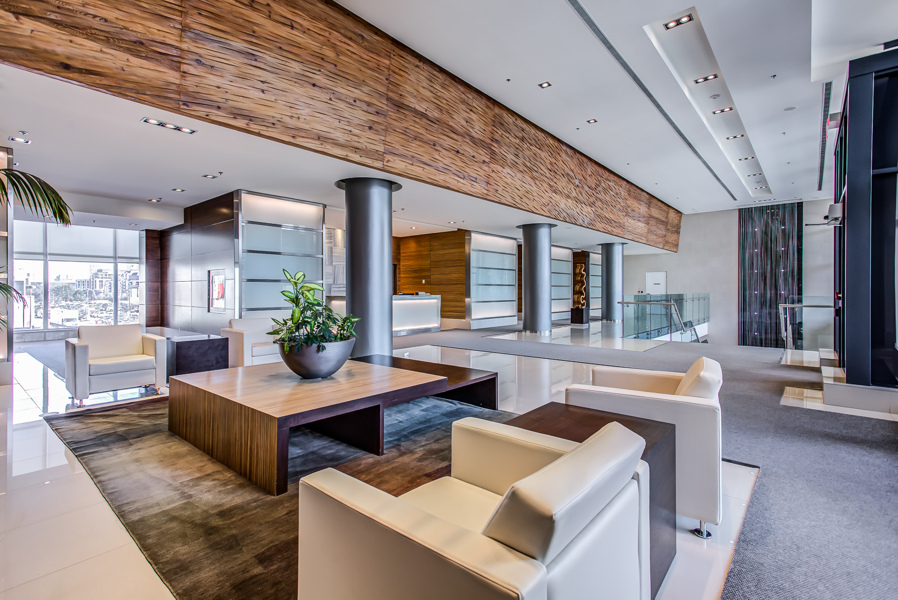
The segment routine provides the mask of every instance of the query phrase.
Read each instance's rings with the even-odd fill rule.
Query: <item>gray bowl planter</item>
[[[343,341],[326,343],[324,351],[319,352],[317,345],[305,346],[296,346],[290,347],[289,351],[284,351],[284,344],[278,344],[278,349],[281,357],[288,368],[302,378],[307,379],[327,378],[341,368],[349,357],[355,342],[355,338]]]

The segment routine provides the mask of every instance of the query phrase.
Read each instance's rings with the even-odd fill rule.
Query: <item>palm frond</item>
[[[8,307],[14,301],[24,303],[26,302],[24,297],[18,290],[6,283],[0,282],[0,298],[3,298],[6,302]],[[0,316],[0,331],[5,330],[7,326],[7,321],[5,317]]]
[[[71,210],[59,194],[49,183],[34,175],[12,169],[0,169],[0,203],[6,203],[9,191],[28,210],[42,217],[50,217],[59,224],[71,225]]]

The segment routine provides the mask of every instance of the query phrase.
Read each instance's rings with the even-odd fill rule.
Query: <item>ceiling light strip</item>
[[[821,124],[821,131],[818,174],[817,191],[822,191],[824,171],[827,136],[827,130],[829,113],[831,100],[832,86],[832,82],[826,82],[823,87],[823,108]]]
[[[624,59],[605,35],[591,16],[578,0],[566,0],[595,36],[618,63],[686,145],[700,161],[714,178],[734,201],[738,201],[733,193],[726,185],[676,124],[668,113],[664,109],[656,98]]]

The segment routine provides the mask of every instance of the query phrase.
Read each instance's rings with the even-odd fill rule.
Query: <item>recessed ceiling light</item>
[[[18,162],[14,162],[13,165],[15,167],[19,166],[19,163]]]
[[[593,124],[597,122],[597,120],[595,119],[590,119],[586,121],[588,122],[586,123]]]
[[[550,87],[551,87],[552,84],[550,82],[546,81],[539,84],[539,87],[544,89]]]
[[[748,156],[750,157],[746,157],[738,159],[740,161],[744,161],[751,160],[755,158],[754,156]]]
[[[214,179],[218,178],[218,175],[209,174],[205,174],[201,177],[209,179]]]
[[[177,192],[183,192],[186,190],[179,188],[172,188],[172,190],[170,191]]]
[[[27,144],[32,144],[31,140],[20,137],[9,136],[11,137],[7,138],[11,141],[18,143]]]
[[[757,190],[763,189],[767,189],[769,187],[765,185],[766,186],[761,186],[753,188]]]
[[[147,201],[154,203],[159,203],[161,202],[161,198],[151,198]]]
[[[748,178],[761,176],[763,174],[761,173],[757,173],[753,174],[747,175]]]
[[[676,19],[668,22],[664,24],[664,27],[669,30],[674,28],[678,26],[689,22],[693,20],[693,16],[690,14],[688,14]]]
[[[730,140],[742,138],[744,137],[744,134],[737,134],[739,135],[735,135],[727,137],[726,140]]]
[[[414,226],[410,227],[410,229],[415,230],[416,228],[417,227]]]
[[[18,133],[19,135],[23,136],[28,135],[28,132],[23,130],[19,130]]]
[[[456,221],[448,221],[449,224],[456,224]]]
[[[733,110],[733,107],[726,107],[726,108],[714,110],[712,114],[719,114],[729,112]]]
[[[129,223],[129,226],[137,226],[137,224],[135,223]]]
[[[697,84],[698,84],[714,80],[718,78],[718,74],[712,74],[707,76],[698,78],[693,81]]]
[[[162,127],[167,129],[180,131],[185,133],[192,134],[196,132],[196,130],[189,128],[180,126],[170,123],[156,119],[145,117],[141,121],[145,123]]]

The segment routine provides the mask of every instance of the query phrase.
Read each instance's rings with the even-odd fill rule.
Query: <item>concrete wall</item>
[[[832,304],[834,269],[834,227],[804,227],[803,250],[803,264],[802,285],[805,302],[815,303]],[[804,349],[815,350],[821,348],[833,348],[833,319],[832,310],[820,309],[803,309],[803,321]],[[805,224],[822,222],[830,204],[830,199],[804,202],[803,215]]]
[[[667,293],[710,293],[710,311],[708,343],[737,345],[738,338],[738,212],[733,210],[683,215],[678,253],[627,255],[625,246],[624,269],[624,295],[632,295],[645,288],[645,273],[652,271],[667,271]]]
[[[645,272],[650,271],[667,271],[668,293],[711,293],[711,318],[708,339],[709,343],[738,344],[738,210],[727,210],[718,212],[683,215],[679,251],[675,253],[632,255],[624,255],[624,295],[632,295],[645,288]],[[804,227],[802,285],[804,298],[814,302],[831,303],[833,287],[833,230],[829,227]],[[805,349],[832,348],[832,312],[820,309],[804,309]],[[805,223],[822,223],[830,200],[804,202],[803,213]]]

